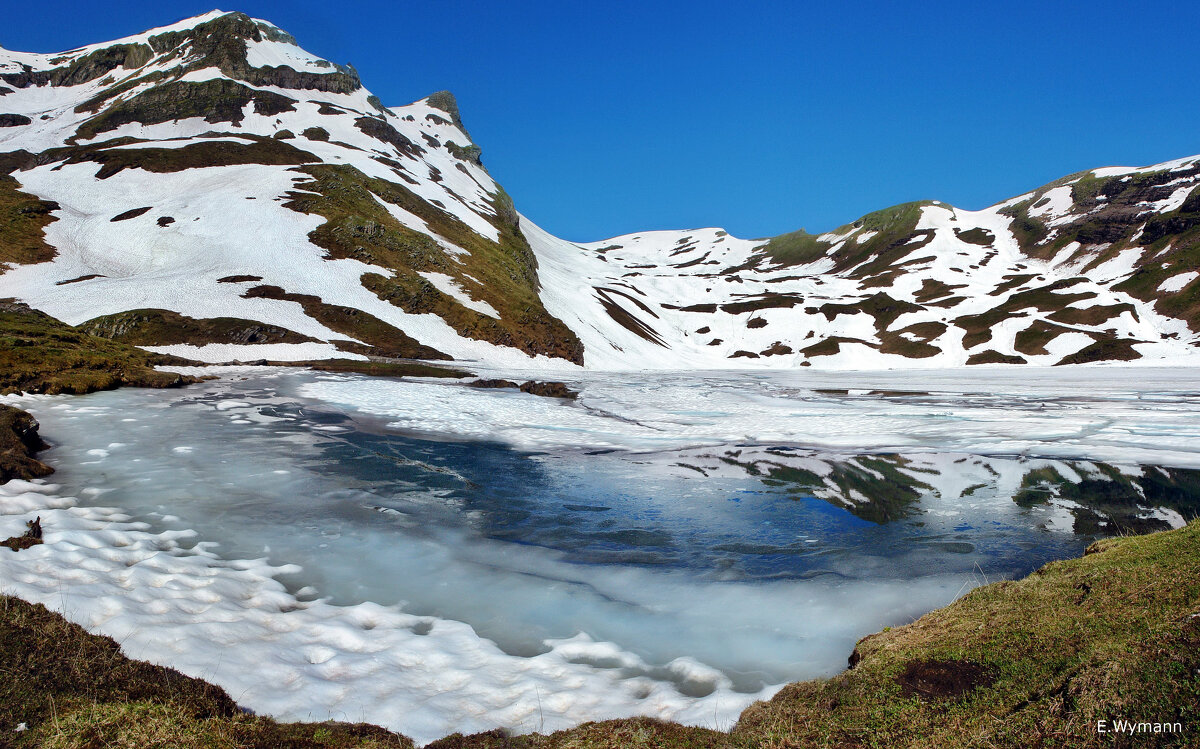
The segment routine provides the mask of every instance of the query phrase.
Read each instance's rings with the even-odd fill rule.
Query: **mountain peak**
[[[453,94],[447,90],[441,90],[426,97],[425,101],[429,106],[445,112],[451,116],[451,120],[455,125],[464,130],[457,101]]]
[[[6,53],[0,60],[0,76],[6,83],[24,88],[30,85],[76,86],[101,79],[120,68],[126,71],[136,70],[142,73],[141,80],[147,83],[180,78],[214,67],[229,78],[254,86],[268,86],[346,94],[362,89],[358,74],[351,66],[339,65],[311,54],[300,48],[293,37],[269,22],[252,18],[242,12],[213,11],[110,42],[91,45],[56,54]],[[118,84],[127,88],[133,79],[125,79]]]

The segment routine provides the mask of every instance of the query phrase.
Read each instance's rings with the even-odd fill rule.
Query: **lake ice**
[[[454,381],[401,381],[285,370],[224,368],[221,379],[177,391],[120,390],[79,397],[8,397],[40,419],[55,476],[0,487],[0,536],[16,534],[32,514],[42,514],[47,544],[0,558],[2,590],[41,603],[121,642],[126,652],[217,682],[247,708],[293,719],[369,720],[427,741],[454,731],[559,729],[582,721],[637,713],[725,728],[750,701],[767,697],[785,682],[840,671],[857,638],[888,625],[902,624],[986,581],[1026,574],[1047,561],[1078,555],[1094,538],[1121,530],[1180,526],[1200,509],[1200,376],[1178,370],[1103,368],[963,372],[565,374],[577,401],[466,387]]]

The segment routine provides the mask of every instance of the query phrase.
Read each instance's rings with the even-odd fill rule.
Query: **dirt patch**
[[[992,349],[989,349],[982,352],[971,355],[967,361],[967,365],[995,364],[1026,364],[1027,360],[1020,356],[1010,355],[1003,354]]]
[[[760,356],[768,356],[785,355],[793,353],[793,349],[779,341],[775,341],[772,346],[760,352]]]
[[[950,698],[961,697],[978,688],[990,686],[996,680],[993,670],[970,661],[940,660],[921,660],[909,662],[905,668],[895,679],[902,688],[903,694],[908,697],[941,698]]]
[[[105,276],[101,274],[89,274],[70,279],[56,282],[56,286],[66,285],[81,282],[98,278],[104,278]]]
[[[109,222],[118,222],[127,220],[138,217],[146,213],[152,209],[152,206],[148,206],[125,211],[111,218]]]

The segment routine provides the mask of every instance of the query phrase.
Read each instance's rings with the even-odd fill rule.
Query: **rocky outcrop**
[[[51,467],[36,459],[35,455],[48,447],[40,437],[38,431],[38,422],[27,412],[5,404],[0,404],[0,485],[12,479],[29,479],[45,477],[54,471]]]

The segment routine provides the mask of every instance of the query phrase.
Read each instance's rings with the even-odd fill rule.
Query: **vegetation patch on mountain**
[[[831,336],[804,348],[799,351],[807,358],[819,356],[824,356],[835,355],[839,353],[843,344],[860,344],[873,348],[877,345],[861,339],[840,336]]]
[[[20,182],[6,174],[0,174],[0,273],[14,265],[45,262],[54,258],[57,252],[45,241],[44,228],[57,219],[51,213],[61,208],[56,202],[43,200],[20,190]]]
[[[96,116],[83,122],[76,131],[75,140],[91,140],[101,133],[114,130],[125,124],[136,123],[144,125],[157,124],[191,118],[203,118],[206,122],[239,124],[243,119],[246,107],[253,102],[255,114],[274,115],[295,110],[296,100],[278,93],[254,89],[240,83],[226,79],[212,79],[203,82],[173,81],[158,84],[127,99],[114,102]]]
[[[138,309],[94,318],[77,326],[84,333],[137,346],[154,346],[184,344],[200,346],[212,343],[243,344],[293,343],[312,342],[316,339],[276,326],[250,320],[224,317],[196,319],[169,310],[157,309]]]
[[[731,314],[740,314],[767,309],[787,309],[803,304],[805,299],[797,295],[789,294],[764,294],[757,297],[735,302],[723,304],[719,307],[722,311]],[[701,311],[709,305],[693,305],[692,307],[682,308],[686,311]]]
[[[771,238],[760,250],[771,262],[786,266],[802,265],[822,259],[833,244],[818,240],[816,235],[810,234],[803,229]],[[736,270],[746,270],[741,268]]]
[[[23,304],[0,299],[0,393],[26,392],[31,393],[68,393],[79,394],[129,385],[160,388],[181,386],[198,380],[194,377],[154,370],[154,366],[192,363],[179,358],[147,352],[126,344],[90,335]]]
[[[1026,364],[1027,360],[1023,357],[1015,355],[1003,354],[993,349],[988,349],[969,356],[966,362],[967,365],[1006,364]]]
[[[1029,326],[1017,332],[1014,339],[1014,347],[1016,351],[1029,356],[1045,355],[1049,353],[1045,346],[1059,336],[1073,331],[1069,328],[1053,324],[1037,319],[1032,322]]]
[[[279,287],[270,285],[261,285],[250,288],[242,295],[246,298],[262,298],[295,302],[301,305],[305,313],[330,329],[361,341],[365,346],[349,341],[334,342],[343,350],[354,353],[392,358],[448,360],[450,356],[431,347],[423,345],[397,328],[364,311],[350,307],[325,303],[318,296],[290,293]]]
[[[311,242],[325,249],[331,258],[352,258],[379,267],[386,272],[363,275],[363,285],[383,299],[412,314],[432,313],[441,317],[462,336],[520,349],[531,355],[543,354],[582,363],[583,347],[571,329],[546,311],[539,297],[535,255],[517,226],[517,216],[507,196],[501,191],[492,197],[499,242],[480,236],[456,217],[424,200],[403,185],[368,177],[354,167],[323,164],[297,168],[313,179],[299,184],[284,205],[299,212],[322,215],[327,221],[308,235]],[[420,271],[446,274],[500,314],[500,320],[469,308],[438,290]],[[405,226],[391,215],[380,201],[395,205],[421,218],[439,236],[468,252],[451,257],[434,238]]]
[[[1124,314],[1128,313],[1135,322],[1139,320],[1136,308],[1130,302],[1111,305],[1095,305],[1081,308],[1075,307],[1064,307],[1049,314],[1046,319],[1066,325],[1089,326],[1098,326],[1106,324]]]
[[[1005,300],[988,311],[974,315],[966,315],[958,318],[953,322],[966,331],[963,341],[963,347],[969,349],[991,340],[993,328],[1004,320],[1025,316],[1031,313],[1055,313],[1073,303],[1094,299],[1097,295],[1094,291],[1066,292],[1062,291],[1077,284],[1077,279],[1062,279],[1046,285],[1012,294]],[[1024,339],[1028,344],[1040,349],[1036,340],[1041,338],[1032,332],[1025,335]],[[1037,326],[1038,331],[1046,329],[1046,322]],[[1068,328],[1060,328],[1060,332],[1068,332]]]
[[[253,164],[293,166],[314,163],[320,161],[317,157],[284,141],[259,137],[245,143],[222,140],[202,141],[177,148],[87,148],[76,150],[67,156],[66,163],[94,162],[102,165],[95,175],[99,179],[106,179],[126,169],[133,168],[155,173],[170,173],[199,168]]]
[[[922,286],[914,295],[914,300],[920,304],[926,304],[940,300],[952,295],[955,290],[966,287],[966,284],[948,284],[940,280],[927,278],[922,280]]]
[[[878,331],[884,331],[902,314],[919,311],[923,309],[918,305],[902,300],[897,300],[883,292],[878,292],[871,296],[855,302],[847,303],[826,303],[817,308],[830,322],[837,316],[844,314],[855,314],[864,313],[873,317]]]
[[[1094,363],[1104,361],[1129,361],[1141,358],[1141,354],[1134,347],[1139,341],[1126,338],[1119,338],[1110,335],[1100,338],[1077,352],[1066,356],[1056,364],[1058,365]]]
[[[990,246],[995,240],[995,235],[991,232],[985,229],[977,227],[966,231],[955,229],[954,232],[956,237],[960,240],[967,243],[983,246]]]
[[[934,356],[941,352],[941,349],[929,343],[947,331],[947,325],[936,320],[912,325],[897,331],[884,330],[879,332],[880,344],[879,350],[883,353],[900,355],[910,358],[926,358]]]

